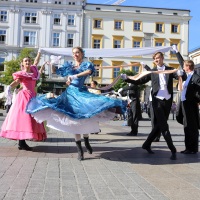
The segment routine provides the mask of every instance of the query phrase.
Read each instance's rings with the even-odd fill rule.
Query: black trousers
[[[168,146],[172,153],[176,153],[176,149],[173,143],[170,132],[169,131],[169,127],[167,122],[170,112],[172,103],[172,99],[171,98],[168,100],[161,100],[154,97],[152,100],[152,107],[154,111],[154,115],[155,121],[154,126],[147,139],[144,143],[143,146],[144,148],[148,148],[152,145],[151,144],[158,135],[161,132]]]
[[[199,137],[198,124],[198,113],[199,115],[198,107],[197,103],[190,101],[186,101],[188,100],[181,102],[182,109],[183,115],[183,121],[185,137],[185,144],[186,150],[192,151],[194,152],[198,152],[198,146],[199,140],[198,142]]]
[[[136,135],[138,132],[138,124],[141,117],[141,111],[138,109],[141,109],[140,106],[139,102],[137,100],[133,100],[130,105],[130,114],[129,112],[127,122],[128,126],[131,126],[131,132],[135,133]]]

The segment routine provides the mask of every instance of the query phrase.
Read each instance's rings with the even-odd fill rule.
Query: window
[[[164,24],[162,23],[156,23],[156,32],[164,32]]]
[[[154,38],[154,45],[158,47],[159,46],[164,46],[164,40],[166,39],[162,38]]]
[[[0,44],[5,44],[6,42],[6,30],[0,30]]]
[[[24,33],[24,45],[30,45],[34,46],[36,43],[36,32],[26,31]]]
[[[99,35],[93,34],[92,37],[92,48],[99,48],[97,49],[102,48],[102,41],[103,35]]]
[[[61,1],[55,1],[55,4],[61,4]]]
[[[35,3],[37,3],[37,0],[26,0],[26,2]]]
[[[114,44],[113,48],[121,48],[121,41],[119,40],[114,40]]]
[[[93,72],[93,77],[99,77],[100,76],[100,72],[99,69],[95,69],[94,74]],[[93,66],[98,67],[101,65],[96,65],[96,64]]]
[[[5,59],[4,58],[0,58],[0,71],[4,71],[4,63]]]
[[[113,78],[116,78],[118,76],[121,69],[120,67],[115,67],[117,68],[113,68]],[[112,66],[121,66],[123,63],[123,61],[113,61],[112,64]]]
[[[101,10],[101,8],[97,7],[96,6],[96,10]]]
[[[61,23],[60,14],[54,14],[54,24],[56,25],[60,25]]]
[[[134,25],[133,30],[136,31],[141,31],[141,22],[134,22]]]
[[[25,13],[25,23],[36,23],[37,17],[37,13]]]
[[[139,72],[139,66],[132,66],[132,71],[133,71],[137,73]]]
[[[94,48],[100,48],[100,42],[102,42],[98,39],[94,39],[93,49]]]
[[[122,48],[123,46],[123,36],[113,36],[113,48]]]
[[[124,29],[122,27],[122,21],[115,21],[114,24],[114,29],[120,30]]]
[[[113,71],[113,77],[115,78],[119,75],[120,69],[121,68],[114,68]]]
[[[142,43],[143,39],[142,37],[132,37],[132,40],[133,48],[138,48],[142,47]]]
[[[67,47],[73,47],[74,39],[74,34],[68,34],[67,39]]]
[[[140,46],[140,41],[134,41],[133,44],[134,49],[135,48],[139,48]]]
[[[179,33],[179,25],[177,24],[171,24],[171,33]]]
[[[175,45],[177,45],[177,49],[180,50],[180,39],[170,39],[170,46]],[[176,56],[173,50],[172,52],[171,50],[170,55],[171,58],[176,58]]]
[[[0,11],[0,21],[2,22],[6,22],[7,20],[7,11]]]
[[[98,29],[102,28],[102,20],[100,19],[95,19],[94,22],[93,28],[98,28]]]
[[[73,15],[68,15],[68,25],[75,25],[75,16]]]
[[[53,44],[52,45],[57,47],[60,46],[60,33],[53,33]]]

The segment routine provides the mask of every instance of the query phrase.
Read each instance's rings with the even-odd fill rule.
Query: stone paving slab
[[[84,146],[85,155],[85,160],[81,162],[77,160],[77,152],[74,141],[73,135],[52,130],[49,130],[47,140],[43,142],[36,142],[28,141],[28,144],[34,148],[34,152],[29,152],[17,149],[17,141],[0,138],[0,199],[5,200],[68,200],[130,200],[147,200],[151,199],[160,200],[195,200],[200,199],[200,160],[199,153],[195,155],[185,155],[177,153],[178,160],[173,161],[169,159],[170,153],[163,138],[158,143],[153,143],[152,148],[155,152],[152,156],[140,147],[143,143],[151,129],[150,121],[147,118],[139,123],[139,132],[138,136],[132,137],[125,135],[130,131],[130,127],[123,126],[123,121],[111,121],[101,125],[101,132],[97,135],[91,135],[90,139],[94,152],[92,155],[87,154]],[[184,139],[182,126],[170,119],[169,124],[173,139],[178,151],[184,150]],[[4,117],[0,116],[0,125],[3,121],[6,114],[2,113]],[[143,117],[148,117],[144,113]]]

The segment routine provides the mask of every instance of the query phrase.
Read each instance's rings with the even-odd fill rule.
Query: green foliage
[[[20,64],[22,62],[23,58],[25,58],[30,57],[32,64],[36,56],[36,53],[34,49],[30,48],[25,48],[21,50],[19,55],[17,59],[19,62]]]
[[[5,71],[1,73],[0,82],[1,83],[7,85],[9,85],[13,80],[12,74],[15,72],[20,70],[20,66],[18,60],[14,60],[14,59],[10,61],[5,61],[4,63],[5,67]]]
[[[127,83],[121,79],[119,79],[119,81],[115,84],[114,89],[116,91],[117,91],[121,88],[122,88],[127,85]],[[123,70],[120,71],[119,74],[127,74],[129,76],[133,76],[137,74],[137,73],[132,71],[123,69]],[[146,87],[146,85],[138,85],[140,91],[144,90]]]
[[[17,71],[21,70],[20,68],[20,64],[23,59],[23,58],[28,57],[30,57],[33,63],[34,58],[36,57],[36,53],[35,53],[34,49],[27,48],[23,48],[25,49],[21,50],[19,57],[17,59],[13,59],[9,61],[5,61],[4,63],[5,67],[5,71],[0,73],[0,83],[2,84],[9,85],[13,80],[12,74]]]
[[[121,79],[119,79],[119,81],[115,84],[114,89],[115,91],[119,91],[118,90],[126,85],[127,85],[127,83]],[[118,73],[121,74],[127,74],[128,76],[132,76],[136,75],[136,73],[132,71],[123,69]]]

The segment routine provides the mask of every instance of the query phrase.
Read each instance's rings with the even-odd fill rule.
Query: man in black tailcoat
[[[151,154],[155,153],[151,150],[151,145],[154,140],[157,136],[157,134],[161,131],[162,134],[167,143],[168,147],[171,151],[172,155],[171,155],[170,159],[175,160],[176,158],[176,149],[173,143],[169,129],[168,123],[167,122],[170,112],[172,103],[173,95],[173,78],[178,78],[177,74],[175,73],[163,74],[165,73],[156,74],[158,73],[151,73],[137,80],[133,80],[122,74],[122,79],[125,79],[126,82],[133,83],[138,85],[148,83],[146,82],[151,81],[152,93],[151,92],[152,98],[152,106],[154,111],[156,123],[149,135],[147,139],[142,146],[142,148],[146,150]],[[153,59],[156,66],[153,70],[158,71],[173,70],[173,68],[166,66],[163,61],[164,61],[164,57],[162,52],[158,52],[153,55]]]
[[[140,121],[142,117],[141,114],[141,107],[139,97],[139,89],[137,85],[133,84],[128,84],[127,86],[123,87],[121,92],[119,93],[123,96],[127,96],[128,101],[128,105],[130,109],[130,111],[128,115],[127,124],[129,126],[131,126],[131,132],[126,135],[131,136],[137,136],[138,132],[138,125],[139,119]]]
[[[185,150],[181,151],[181,153],[186,154],[196,154],[198,151],[198,143],[199,133],[198,129],[200,129],[200,121],[198,104],[200,101],[200,77],[194,70],[194,64],[192,60],[184,60],[180,53],[178,52],[177,48],[174,44],[172,47],[176,53],[176,55],[180,64],[182,68],[186,74],[185,79],[183,76],[182,92],[181,90],[180,101],[178,106],[177,115],[177,121],[182,124],[183,124],[184,128],[185,138]]]

